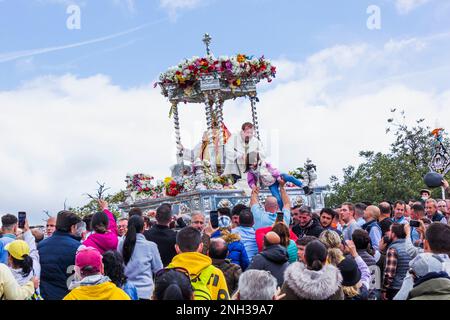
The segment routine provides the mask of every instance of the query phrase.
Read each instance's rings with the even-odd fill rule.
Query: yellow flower
[[[239,86],[241,85],[241,79],[237,79],[236,81],[236,85]]]
[[[246,56],[242,54],[239,54],[237,57],[237,61],[240,63],[242,63],[246,61]]]
[[[164,183],[167,184],[171,182],[172,181],[172,177],[167,177],[164,179]]]

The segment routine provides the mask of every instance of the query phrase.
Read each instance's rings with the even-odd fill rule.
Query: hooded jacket
[[[343,300],[344,296],[341,287],[342,277],[340,271],[334,266],[330,264],[325,265],[321,270],[317,271],[309,270],[302,262],[297,262],[290,265],[287,269],[284,275],[285,281],[281,289],[281,293],[285,293],[287,295],[282,300]]]
[[[442,274],[446,276],[441,276],[437,275],[429,280],[424,281],[416,286],[410,291],[408,299],[411,300],[450,300],[450,279],[446,275],[448,274],[444,273]]]
[[[222,233],[222,238],[227,242],[229,253],[227,257],[231,262],[240,266],[243,271],[247,269],[250,262],[245,248],[243,244],[240,240],[239,234],[227,233]]]
[[[24,300],[31,297],[34,292],[34,286],[33,282],[29,281],[24,286],[20,286],[15,279],[10,269],[4,264],[0,263],[0,300]]]
[[[191,277],[191,279],[197,278],[202,272],[208,268],[210,268],[211,274],[211,278],[207,285],[211,295],[212,300],[229,300],[229,295],[226,281],[222,271],[212,265],[212,259],[207,256],[197,252],[184,252],[186,253],[181,253],[175,256],[172,261],[167,268],[175,268],[180,267],[188,270]]]
[[[74,288],[70,293],[65,296],[63,300],[130,300],[130,297],[121,289],[116,286],[116,285],[109,281],[109,278],[101,275],[94,275],[83,279],[78,287]]]
[[[284,273],[289,264],[288,261],[288,257],[286,248],[280,245],[271,245],[263,250],[263,251],[254,257],[248,269],[252,269],[269,271],[277,280],[279,286],[281,286],[284,280]]]
[[[93,247],[97,249],[102,254],[107,251],[112,250],[117,250],[118,244],[118,237],[117,224],[113,215],[109,210],[105,209],[103,212],[107,215],[109,220],[108,229],[107,233],[91,233],[87,239],[82,243],[87,247]]]

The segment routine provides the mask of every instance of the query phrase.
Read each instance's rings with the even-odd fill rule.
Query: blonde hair
[[[340,248],[342,242],[340,237],[338,233],[334,231],[330,230],[325,230],[320,234],[319,239],[328,249],[327,264],[331,264],[337,266],[341,261],[345,259],[344,255]]]
[[[353,285],[355,286],[343,286],[342,289],[345,296],[345,297],[352,298],[358,295],[359,293],[359,289],[358,285]]]

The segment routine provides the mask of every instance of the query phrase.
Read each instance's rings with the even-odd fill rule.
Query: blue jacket
[[[0,238],[0,240],[1,245],[0,246],[0,263],[7,264],[8,260],[8,253],[5,249],[4,251],[4,246],[17,239],[16,238],[14,235],[10,234],[7,234]]]
[[[38,246],[41,267],[40,288],[40,293],[45,300],[61,300],[69,293],[67,281],[73,272],[75,263],[76,252],[81,243],[74,239],[70,234],[65,232],[55,231],[52,236],[40,242]]]
[[[228,244],[228,248],[229,252],[227,259],[230,259],[232,263],[234,263],[240,266],[243,272],[244,271],[246,270],[250,262],[245,248],[242,242],[240,241],[235,241]]]

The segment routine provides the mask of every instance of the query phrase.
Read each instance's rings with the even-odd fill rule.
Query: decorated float
[[[206,56],[186,59],[161,74],[155,87],[159,86],[164,97],[168,98],[170,105],[169,117],[173,119],[177,147],[176,164],[171,167],[171,176],[157,182],[152,176],[145,174],[128,174],[126,178],[127,190],[126,189],[127,200],[119,207],[126,212],[132,207],[139,207],[144,210],[153,210],[163,203],[170,203],[182,212],[188,213],[193,211],[200,210],[207,213],[220,207],[231,207],[240,203],[248,205],[250,201],[248,193],[234,185],[230,178],[222,175],[226,161],[225,146],[230,134],[224,123],[224,103],[228,100],[242,98],[249,100],[250,110],[256,137],[259,139],[259,126],[256,105],[258,101],[256,86],[261,80],[270,82],[276,77],[276,68],[265,56],[257,57],[239,54],[230,57],[224,56],[217,58],[210,52],[211,37],[206,33],[203,40],[206,46]],[[199,145],[193,151],[183,148],[180,127],[179,108],[188,103],[201,104],[204,109],[207,128]],[[314,189],[314,194],[305,197],[302,189],[288,185],[288,193],[293,204],[306,204],[316,209],[323,207],[324,201],[323,192],[325,188],[316,186],[317,173],[314,166],[309,159],[305,166],[304,184]],[[270,191],[263,189],[260,193],[261,200],[270,195]]]

